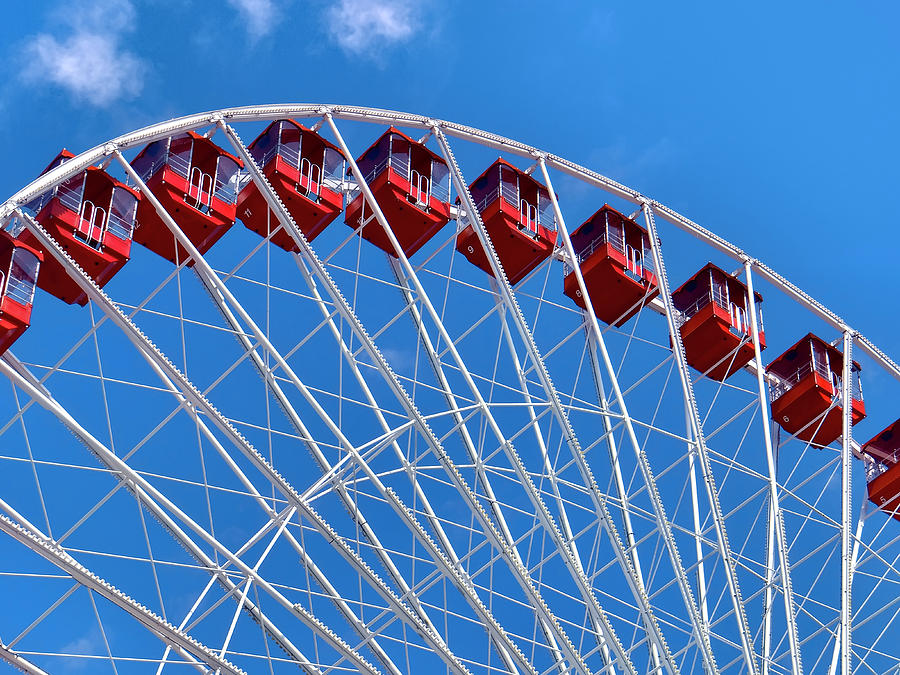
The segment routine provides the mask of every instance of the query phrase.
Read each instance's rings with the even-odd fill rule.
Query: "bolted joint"
[[[9,202],[0,209],[0,228],[6,228],[15,217],[20,205],[14,201]]]

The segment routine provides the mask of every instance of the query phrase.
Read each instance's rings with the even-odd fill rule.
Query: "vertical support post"
[[[842,464],[841,483],[841,607],[840,614],[841,634],[840,638],[841,642],[840,671],[841,675],[850,675],[851,667],[851,603],[852,561],[850,544],[851,538],[850,524],[851,518],[851,472],[852,464],[851,445],[853,373],[852,347],[853,337],[849,329],[845,329],[843,335],[842,412],[842,445],[841,460]]]
[[[709,621],[706,578],[701,536],[702,526],[698,496],[696,470],[696,445],[691,442],[688,455],[690,489],[693,519],[694,523],[695,551],[697,562],[698,603],[702,621],[708,631]],[[686,406],[685,411],[687,427],[687,436],[691,439],[690,413]]]
[[[747,289],[747,304],[755,357],[757,384],[768,472],[769,500],[767,551],[767,573],[765,594],[763,638],[763,658],[762,671],[765,675],[769,670],[769,655],[771,639],[771,614],[774,574],[774,546],[778,545],[789,644],[792,662],[792,673],[802,673],[802,664],[796,620],[787,545],[783,517],[779,501],[777,477],[777,467],[774,460],[768,393],[761,357],[760,330],[750,261],[746,259],[744,264]]]
[[[770,498],[768,505],[767,514],[767,522],[766,555],[763,604],[762,627],[762,675],[769,675],[769,667],[771,651],[772,623],[772,610],[774,594],[775,574],[775,550],[776,546],[775,537],[775,516]]]
[[[853,544],[853,548],[851,558],[851,578],[856,565],[865,521],[864,517],[866,504],[864,501],[861,508],[860,516],[857,521],[857,526]],[[834,675],[837,669],[838,662],[841,651],[841,632],[840,621],[835,636],[831,661],[828,671],[828,675]]]

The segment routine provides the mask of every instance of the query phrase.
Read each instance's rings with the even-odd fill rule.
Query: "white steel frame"
[[[862,519],[854,532],[852,463],[860,448],[852,439],[850,405],[843,405],[839,469],[841,500],[839,521],[816,503],[803,502],[777,466],[753,287],[757,275],[842,334],[844,359],[841,402],[852,398],[852,346],[900,381],[900,366],[836,315],[772,269],[701,226],[624,185],[537,148],[465,126],[406,113],[348,106],[279,105],[225,109],[152,125],[82,153],[21,189],[0,207],[0,222],[17,216],[89,297],[91,305],[109,322],[128,339],[178,406],[184,411],[264,519],[240,549],[231,548],[84,426],[53,395],[41,378],[9,352],[1,358],[0,370],[19,391],[57,418],[190,556],[209,581],[180,626],[172,624],[83,566],[66,546],[32,523],[0,494],[0,530],[64,572],[76,585],[12,642],[0,641],[0,658],[27,673],[45,673],[16,643],[78,588],[88,589],[113,670],[116,664],[93,596],[126,611],[165,645],[156,673],[177,659],[202,672],[243,673],[229,658],[245,612],[262,628],[270,671],[280,664],[268,651],[269,641],[305,672],[411,672],[410,644],[436,657],[448,673],[695,672],[802,673],[805,645],[823,633],[834,638],[830,672],[855,673],[852,594],[854,575],[873,561],[897,575],[887,551],[862,541]],[[115,160],[183,248],[246,362],[258,373],[294,434],[322,472],[306,485],[295,486],[113,300],[21,206],[86,167]],[[175,133],[204,128],[223,133],[276,219],[295,242],[297,275],[363,404],[371,411],[380,435],[359,446],[325,401],[327,394],[305,381],[268,333],[227,284],[231,277],[213,268],[128,163],[124,153]],[[429,279],[407,257],[337,125],[338,120],[421,129],[439,146],[460,201],[455,218],[474,227],[492,270],[489,291],[504,351],[513,365],[526,429],[505,429],[484,377],[469,366],[452,326],[431,294]],[[253,158],[234,125],[289,117],[313,119],[333,135],[349,166],[348,195],[360,194],[394,250],[384,282],[398,290],[433,378],[428,384],[442,401],[452,430],[441,436],[409,387],[424,387],[426,381],[401,375],[378,345],[379,326],[366,326],[355,304],[299,228]],[[591,301],[551,179],[551,170],[571,176],[636,206],[648,228],[661,296],[648,307],[665,318],[687,422],[686,436],[659,429],[629,411],[629,393],[641,383],[623,380]],[[578,404],[596,411],[602,432],[588,443],[572,420],[574,394],[553,383],[548,357],[561,345],[542,344],[506,274],[472,197],[449,139],[485,146],[534,161],[549,192],[563,247],[557,255],[571,265],[586,307],[580,318],[593,398]],[[747,284],[755,389],[746,391],[758,408],[766,469],[757,471],[708,447],[708,440],[741,415],[741,410],[711,433],[693,387],[661,248],[656,215],[739,263]],[[288,548],[335,610],[322,618],[261,571],[267,559]],[[795,591],[796,568],[835,544],[841,578],[835,620],[827,619],[818,575],[804,591]],[[423,481],[420,457],[434,458],[427,477],[456,492],[468,513],[470,550],[460,550],[459,525],[445,518]],[[754,561],[728,532],[735,513],[757,502],[766,540],[764,560]],[[450,639],[449,619],[475,622],[487,636],[495,661],[474,661],[467,644]],[[220,648],[204,645],[187,632],[225,602],[235,603]],[[686,453],[667,466],[654,465],[646,449],[650,433],[665,431]],[[339,590],[345,581],[329,571],[324,551],[303,541],[315,532],[359,581],[357,597]],[[399,551],[369,512],[384,504],[417,544]],[[345,534],[313,505],[324,494],[333,494],[355,524],[357,535]],[[735,470],[759,482],[759,491],[726,508],[719,500]],[[805,528],[831,527],[836,535],[798,560],[791,548]],[[683,459],[689,487],[686,504],[668,502],[660,488]],[[595,476],[593,447],[603,444],[609,455],[610,484],[604,489]],[[518,601],[535,628],[530,639],[502,605]],[[315,655],[297,644],[285,615],[315,636]],[[773,644],[775,595],[782,595],[785,639]],[[459,592],[459,604],[435,605],[432,594],[440,583]],[[588,549],[587,531],[608,548],[611,560],[602,565]],[[529,542],[536,538],[551,548],[537,564],[531,559]],[[568,454],[561,466],[548,441],[556,435]],[[510,480],[521,490],[521,504],[503,501]],[[597,583],[600,578],[620,578],[625,588],[611,592]],[[534,443],[540,459],[535,470],[520,448]],[[415,436],[426,450],[412,459],[405,445]],[[432,571],[423,577],[407,572],[410,559]],[[494,570],[508,575],[509,588],[494,588]],[[225,595],[203,611],[217,583]],[[671,586],[682,606],[660,601]],[[372,568],[370,554],[389,573],[386,581]],[[326,428],[335,447],[327,447],[315,429]],[[563,575],[548,582],[543,570],[552,566]],[[6,426],[24,420],[27,402]],[[534,519],[531,528],[522,532],[522,513]],[[392,455],[395,472],[378,468]],[[687,541],[697,560],[681,557]],[[620,457],[623,444],[632,447],[633,457]],[[402,492],[392,472],[408,480]],[[785,519],[799,519],[792,534]],[[320,656],[319,643],[336,657]],[[698,467],[704,488],[695,486]]]

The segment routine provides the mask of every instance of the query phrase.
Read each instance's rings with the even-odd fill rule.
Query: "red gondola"
[[[410,257],[418,250],[450,220],[449,194],[449,169],[443,159],[423,144],[413,140],[391,126],[357,161],[360,171],[374,195],[405,255]],[[345,222],[354,229],[362,227],[361,236],[392,256],[396,254],[384,230],[374,217],[362,194],[358,194],[346,207]]]
[[[709,262],[672,294],[674,306],[681,314],[680,330],[688,363],[694,368],[715,380],[722,381],[743,367],[753,358],[754,354],[749,315],[749,306],[746,284]],[[760,348],[765,349],[765,339],[760,308],[762,296],[755,292]]]
[[[861,451],[873,461],[867,463],[868,496],[870,501],[878,507],[890,513],[900,521],[900,499],[896,499],[900,493],[900,420],[897,420],[862,446]]]
[[[579,263],[597,317],[607,323],[621,326],[639,311],[642,306],[658,295],[658,286],[652,263],[648,231],[608,205],[605,205],[571,234],[571,242]],[[585,307],[574,272],[566,265],[567,274],[564,280],[564,291],[579,307]]]
[[[132,163],[134,169],[200,253],[205,253],[234,224],[236,215],[237,186],[241,161],[205,137],[192,131],[151,143],[142,150]],[[149,200],[144,199],[138,210],[138,226],[134,240],[173,263],[185,261],[188,253],[178,243]]]
[[[249,150],[301,231],[310,242],[341,213],[343,205],[341,186],[345,160],[339,149],[313,131],[293,120],[287,119],[273,122],[250,144]],[[246,227],[267,238],[272,230],[271,242],[288,251],[299,251],[292,238],[270,211],[262,195],[253,181],[248,181],[239,194],[236,211]]]
[[[557,239],[556,225],[549,194],[546,187],[527,174],[499,158],[469,186],[470,193],[510,283],[515,285],[553,253]],[[475,265],[492,275],[490,264],[471,223],[457,235],[456,249]]]
[[[0,354],[4,353],[29,326],[35,286],[43,256],[40,250],[15,239],[9,232],[0,229]]]
[[[798,438],[818,447],[824,447],[842,435],[841,383],[843,364],[843,354],[835,347],[810,333],[772,362],[765,370],[777,376],[780,382],[771,387],[771,406],[773,419],[784,429]],[[860,366],[854,361],[851,370],[853,377],[852,388],[851,421],[854,425],[866,417],[859,376]]]
[[[141,200],[139,193],[114,178],[102,169],[93,166],[64,181],[25,206],[35,213],[35,218],[56,241],[101,288],[129,261],[136,210]],[[58,261],[48,252],[43,249],[31,233],[25,230],[18,237],[24,244],[42,251],[44,262],[37,284],[40,288],[70,304],[86,305],[88,297]],[[42,175],[74,156],[64,149],[44,171]]]

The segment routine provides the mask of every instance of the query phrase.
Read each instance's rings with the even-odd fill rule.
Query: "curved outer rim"
[[[849,332],[864,351],[896,379],[900,380],[900,366],[873,343],[846,323],[841,317],[774,270],[728,241],[666,206],[625,185],[556,155],[505,137],[461,124],[410,113],[368,107],[318,104],[275,104],[227,108],[176,118],[121,135],[82,153],[33,181],[15,193],[0,206],[0,223],[11,216],[17,207],[69,177],[109,157],[116,150],[123,151],[178,133],[214,124],[221,120],[228,122],[269,121],[287,117],[302,118],[317,118],[329,113],[336,119],[418,128],[426,130],[438,127],[447,135],[531,159],[543,158],[548,166],[581,180],[638,206],[648,205],[661,218],[710,245],[740,263],[749,263],[759,274],[840,332]]]

